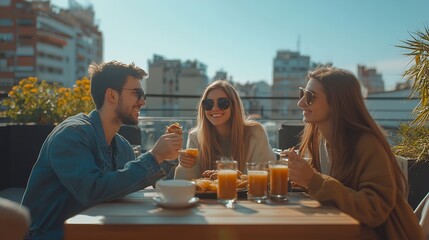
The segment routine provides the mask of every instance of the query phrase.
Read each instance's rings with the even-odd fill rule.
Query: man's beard
[[[120,99],[117,108],[116,106],[115,112],[117,116],[122,123],[122,124],[129,125],[136,125],[138,124],[138,120],[133,117],[132,111],[129,112],[124,108],[121,100]]]

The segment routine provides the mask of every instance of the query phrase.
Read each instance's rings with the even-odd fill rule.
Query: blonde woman
[[[205,90],[198,106],[197,126],[189,131],[187,146],[189,148],[198,148],[199,152],[198,157],[193,157],[186,153],[179,154],[179,164],[175,172],[175,178],[184,179],[194,179],[202,177],[202,171],[216,169],[215,161],[224,158],[232,159],[237,161],[239,170],[245,172],[245,164],[248,162],[267,162],[276,158],[268,141],[267,135],[260,123],[246,119],[243,105],[239,97],[237,92],[229,82],[222,80],[218,80],[209,85]]]
[[[422,231],[414,214],[406,199],[407,193],[407,187],[405,179],[398,165],[387,141],[382,131],[366,109],[359,82],[355,76],[348,71],[329,67],[324,67],[309,73],[307,86],[300,89],[300,99],[297,104],[303,110],[303,120],[306,124],[302,137],[300,152],[308,148],[312,156],[310,165],[293,151],[286,151],[285,154],[289,156],[289,173],[290,180],[301,186],[306,187],[310,196],[323,204],[334,206],[361,222],[364,231],[362,237],[366,239],[424,239]]]

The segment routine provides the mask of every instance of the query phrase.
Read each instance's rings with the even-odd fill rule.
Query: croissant
[[[175,133],[181,135],[182,135],[183,131],[182,133],[182,126],[177,122],[176,122],[168,126],[167,127],[167,133]]]
[[[182,150],[193,157],[198,157],[198,149],[196,148],[188,148],[186,149]]]

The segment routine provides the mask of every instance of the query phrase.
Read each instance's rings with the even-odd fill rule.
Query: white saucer
[[[193,197],[189,202],[185,203],[178,203],[164,202],[160,197],[156,196],[157,197],[153,197],[154,202],[158,205],[165,208],[186,208],[195,205],[199,200],[199,198],[197,197]]]

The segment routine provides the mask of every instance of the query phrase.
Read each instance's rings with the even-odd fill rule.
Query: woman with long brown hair
[[[423,239],[422,231],[413,212],[406,199],[407,193],[407,186],[406,181],[398,165],[382,130],[372,118],[365,105],[359,82],[353,74],[345,70],[329,67],[322,67],[308,74],[308,82],[306,88],[300,88],[300,99],[297,105],[303,110],[303,120],[306,124],[301,138],[300,151],[301,155],[306,149],[312,154],[310,165],[292,150],[283,153],[289,157],[289,176],[291,181],[307,189],[310,196],[323,204],[332,205],[360,221],[364,227],[363,237],[371,239]]]
[[[244,108],[241,100],[237,92],[230,83],[224,80],[219,80],[210,84],[205,90],[201,98],[198,108],[197,124],[195,128],[191,129],[188,136],[187,148],[198,148],[199,156],[196,158],[186,153],[181,153],[179,157],[179,165],[176,169],[175,178],[188,179],[200,178],[203,171],[207,170],[216,169],[215,161],[225,158],[236,160],[240,171],[245,171],[245,164],[248,162],[267,162],[276,159],[274,154],[268,141],[267,135],[260,123],[246,118]]]

